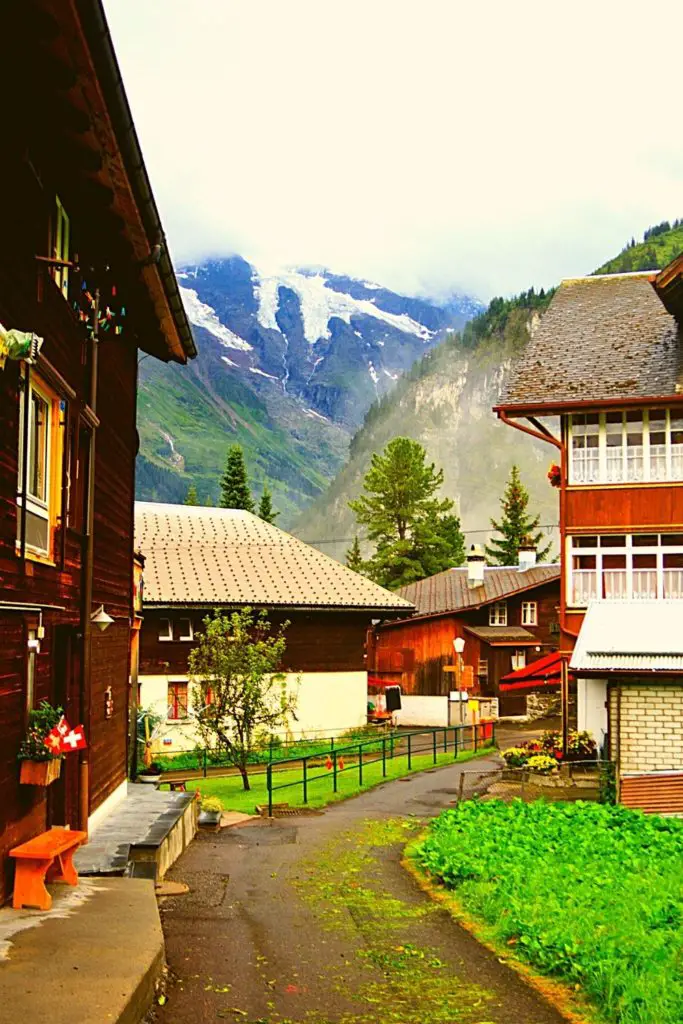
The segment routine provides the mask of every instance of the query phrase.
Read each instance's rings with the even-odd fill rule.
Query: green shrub
[[[683,1019],[683,889],[680,881],[683,858],[683,821],[647,815],[620,807],[583,803],[473,801],[466,801],[437,818],[417,853],[422,865],[456,892],[460,904],[470,913],[487,923],[501,945],[510,948],[540,971],[581,987],[609,1024],[680,1024]]]

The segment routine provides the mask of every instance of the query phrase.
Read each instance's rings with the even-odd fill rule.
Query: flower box
[[[53,758],[48,760],[36,761],[26,759],[21,761],[20,783],[23,784],[39,786],[47,786],[59,778],[61,771],[61,758]]]

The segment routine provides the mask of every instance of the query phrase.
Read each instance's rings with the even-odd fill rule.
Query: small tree
[[[189,671],[196,685],[193,689],[192,704],[199,732],[207,745],[219,745],[225,753],[229,762],[239,769],[245,791],[250,789],[248,766],[252,752],[256,749],[265,733],[287,724],[295,712],[296,698],[285,689],[285,676],[279,669],[286,647],[284,635],[287,623],[273,633],[264,611],[255,614],[249,606],[228,615],[218,614],[204,619],[205,631],[196,637],[198,644],[189,654]]]
[[[197,493],[196,488],[194,484],[190,484],[188,488],[186,496],[184,500],[183,504],[187,506],[199,506],[199,502]]]
[[[346,563],[347,567],[358,573],[362,573],[364,565],[358,537],[359,536],[355,535],[352,546],[346,551]]]
[[[532,517],[528,512],[529,494],[521,482],[518,466],[513,465],[503,496],[500,501],[503,514],[500,521],[491,519],[492,528],[502,535],[502,539],[494,538],[486,548],[486,554],[490,564],[497,565],[515,565],[518,561],[519,547],[526,543],[531,543],[536,548],[538,561],[542,561],[548,556],[551,545],[540,548],[545,536],[541,531],[537,531],[540,519],[539,515]]]
[[[272,495],[266,482],[264,486],[259,504],[258,511],[258,516],[267,523],[274,524],[275,520],[279,515],[279,511],[274,511],[272,503]]]
[[[221,483],[220,507],[238,509],[242,509],[254,513],[254,501],[249,487],[247,473],[242,449],[240,445],[236,444],[230,447],[227,458],[226,467]]]

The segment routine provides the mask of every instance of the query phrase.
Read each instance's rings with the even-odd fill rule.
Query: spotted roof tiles
[[[518,643],[524,645],[538,643],[537,638],[527,630],[520,626],[467,626],[466,631],[486,642],[492,644]]]
[[[145,557],[144,580],[144,600],[147,605],[250,605],[270,607],[299,607],[394,610],[409,614],[413,608],[409,601],[380,587],[314,548],[250,513],[240,510],[136,502],[135,527],[136,546]]]
[[[519,405],[553,405],[590,400],[630,400],[683,394],[683,333],[673,317],[664,307],[651,283],[653,272],[616,275],[595,276],[562,282],[541,321],[510,374],[499,404],[506,409]]]
[[[468,570],[464,568],[451,569],[400,589],[399,594],[416,606],[418,616],[461,611],[504,599],[514,594],[560,578],[560,566],[556,564],[540,564],[521,573],[517,567],[484,567],[484,585],[474,588],[468,587]]]

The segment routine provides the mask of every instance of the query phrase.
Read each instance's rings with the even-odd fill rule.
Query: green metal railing
[[[495,745],[495,722],[485,722],[474,725],[465,725],[427,729],[404,733],[392,733],[348,745],[331,745],[328,749],[309,755],[272,760],[266,766],[269,817],[273,814],[273,794],[278,791],[301,786],[304,805],[308,803],[310,786],[323,778],[331,779],[333,792],[337,794],[339,776],[348,772],[357,772],[359,788],[363,787],[364,770],[372,764],[382,764],[382,778],[387,777],[387,762],[406,757],[408,772],[412,769],[414,757],[432,754],[432,764],[437,764],[439,754],[453,752],[454,761],[463,752]],[[292,781],[277,783],[277,773],[294,764],[301,765],[301,777]],[[322,766],[322,770],[316,773],[316,769]]]

